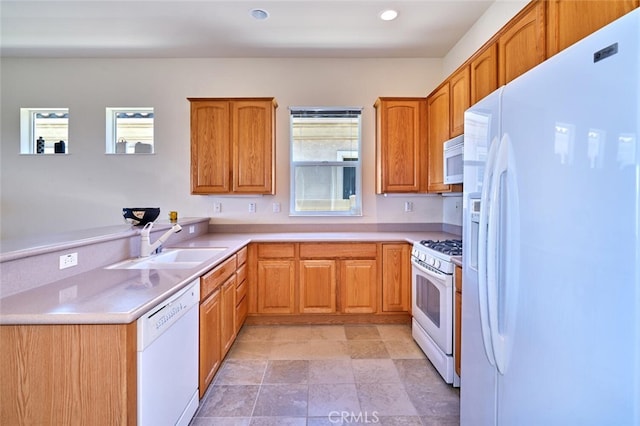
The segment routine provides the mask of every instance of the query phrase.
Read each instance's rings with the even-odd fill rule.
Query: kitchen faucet
[[[181,232],[182,228],[177,222],[174,226],[157,239],[156,242],[152,244],[150,242],[150,233],[153,226],[153,222],[148,222],[143,228],[141,232],[141,244],[140,257],[147,257],[151,255],[151,254],[165,243],[173,233]]]

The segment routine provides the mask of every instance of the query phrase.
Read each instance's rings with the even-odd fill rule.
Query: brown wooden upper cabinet
[[[464,113],[470,106],[470,66],[465,65],[449,78],[450,102],[450,128],[449,137],[451,138],[463,134],[464,130]]]
[[[428,192],[437,193],[460,191],[462,185],[454,185],[444,184],[443,167],[443,146],[444,142],[451,138],[450,122],[452,102],[450,88],[450,80],[447,80],[427,97],[428,142]]]
[[[275,111],[277,104],[273,98],[189,98],[191,106],[191,193],[196,194],[275,194],[274,168],[275,154]]]
[[[550,57],[625,14],[639,6],[639,0],[548,0],[547,5],[547,56]]]
[[[534,1],[528,5],[505,26],[500,32],[497,40],[498,50],[498,85],[504,85],[542,62],[546,59],[545,36],[545,1]]]
[[[427,154],[426,103],[426,98],[379,98],[374,105],[376,109],[376,193],[405,193],[426,192],[427,186],[427,162],[425,158]]]
[[[494,91],[498,88],[497,65],[497,46],[495,42],[492,42],[474,55],[470,61],[470,104],[473,105]]]

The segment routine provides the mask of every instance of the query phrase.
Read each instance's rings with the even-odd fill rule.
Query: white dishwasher
[[[137,391],[137,418],[139,426],[188,425],[199,405],[198,388],[198,326],[199,280],[195,280],[185,288],[150,310],[137,321]]]

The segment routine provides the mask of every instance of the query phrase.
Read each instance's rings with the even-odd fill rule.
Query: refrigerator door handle
[[[496,150],[493,168],[491,173],[490,198],[488,216],[487,235],[487,299],[491,345],[494,353],[495,364],[499,372],[504,374],[505,359],[504,340],[499,323],[499,316],[501,307],[500,298],[505,283],[501,268],[504,257],[503,249],[505,226],[505,218],[503,190],[508,166],[508,136],[503,135]]]
[[[488,220],[491,210],[491,201],[489,197],[491,193],[491,188],[494,165],[499,139],[494,138],[489,147],[483,180],[481,198],[478,237],[478,292],[480,316],[480,325],[483,344],[488,361],[493,366],[495,366],[495,360],[490,327],[489,320],[487,290],[488,282],[488,249],[487,245],[488,237]]]
[[[487,290],[489,326],[496,367],[501,374],[505,374],[509,363],[510,350],[515,328],[518,298],[519,276],[519,202],[516,175],[516,166],[512,156],[511,142],[508,134],[504,133],[497,150],[491,185],[491,199],[488,222],[487,258]],[[508,253],[509,259],[505,259]]]

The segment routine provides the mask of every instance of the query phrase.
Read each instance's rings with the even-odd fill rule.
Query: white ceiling
[[[0,55],[10,57],[130,57],[134,58],[272,57],[400,58],[439,58],[444,56],[495,0],[182,0],[70,0],[0,0]],[[377,17],[386,8],[394,8],[400,13],[396,21],[384,22]],[[270,15],[267,20],[257,21],[249,15],[252,8],[266,9]]]

